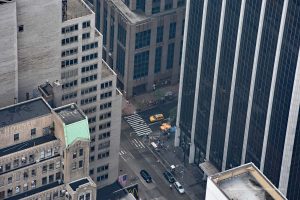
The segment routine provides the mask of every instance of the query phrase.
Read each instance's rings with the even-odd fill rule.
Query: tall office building
[[[180,62],[184,22],[185,4],[185,0],[117,0],[85,0],[94,5],[93,7],[96,14],[96,26],[103,35],[103,58],[115,71],[118,75],[118,86],[126,97],[130,97],[137,94],[152,90],[164,85],[178,83],[179,80]]]
[[[67,105],[59,108],[53,109],[41,98],[36,98],[0,109],[0,132],[1,136],[0,147],[0,199],[12,200],[21,199],[41,199],[45,200],[56,199],[77,199],[96,200],[96,185],[89,176],[89,151],[90,137],[87,118],[81,110],[74,104]]]
[[[0,48],[0,106],[10,105],[39,95],[37,88],[48,98],[52,94],[55,98],[55,106],[65,105],[74,102],[80,107],[87,116],[91,135],[90,154],[90,175],[99,188],[114,182],[118,176],[118,158],[120,139],[121,113],[121,94],[116,88],[116,74],[102,59],[102,36],[95,27],[95,14],[82,0],[71,0],[39,1],[37,5],[31,1],[0,1],[0,9],[1,13],[0,28],[1,39]]]
[[[116,88],[116,75],[102,59],[102,36],[95,27],[95,14],[82,0],[67,0],[65,6],[63,3],[62,10],[61,43],[61,77],[59,77],[62,82],[62,105],[68,104],[75,101],[88,117],[91,138],[90,151],[90,175],[99,188],[112,183],[117,180],[118,176],[120,135],[121,123],[121,106],[122,98],[121,94]]]
[[[300,41],[300,1],[290,0],[283,1],[261,0],[236,0],[232,1],[222,0],[213,1],[205,0],[188,0],[187,5],[186,18],[180,86],[177,121],[178,130],[175,139],[175,145],[181,145],[190,161],[198,164],[208,161],[221,171],[252,161],[289,199],[300,199],[299,170],[300,120],[299,108],[300,104],[300,53],[299,49]]]

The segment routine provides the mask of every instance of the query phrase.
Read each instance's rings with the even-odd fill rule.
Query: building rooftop
[[[102,66],[101,75],[103,79],[111,76],[116,75],[116,74],[108,65],[103,59],[102,62]]]
[[[49,184],[33,189],[26,192],[21,193],[21,194],[10,197],[5,199],[6,200],[13,200],[26,198],[35,194],[46,191],[47,190],[52,189],[59,186],[63,184],[63,182],[62,181],[58,182],[60,181],[56,181],[54,182]]]
[[[87,183],[89,183],[91,182],[87,179],[89,178],[84,178],[73,182],[69,184],[73,191],[76,191],[78,187],[79,188],[82,184],[83,185]]]
[[[72,19],[77,18],[88,15],[93,14],[93,12],[87,5],[84,1],[80,0],[67,0],[67,20],[68,20]]]
[[[12,153],[18,152],[29,148],[43,144],[51,141],[56,140],[56,138],[55,136],[51,134],[47,134],[47,135],[30,140],[17,144],[0,149],[0,157],[11,154]]]
[[[274,185],[256,168],[254,164],[250,163],[214,175],[209,177],[218,188],[225,194],[228,199],[233,200],[276,200],[287,200]]]
[[[34,99],[16,104],[0,109],[0,128],[7,126],[34,118],[49,114],[51,113],[51,109],[50,108],[45,101],[41,98],[37,98],[35,99]]]
[[[85,119],[86,118],[84,114],[80,111],[76,104],[68,104],[70,105],[63,106],[53,110],[59,115],[59,116],[66,125],[68,125]]]

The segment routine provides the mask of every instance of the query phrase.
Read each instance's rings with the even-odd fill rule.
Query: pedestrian
[[[169,185],[169,186],[172,191],[172,184]]]

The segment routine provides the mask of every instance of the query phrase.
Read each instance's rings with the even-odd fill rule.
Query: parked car
[[[144,180],[148,183],[152,182],[152,179],[149,173],[145,170],[141,170],[140,173],[140,174]]]
[[[177,181],[175,183],[174,181],[174,186],[179,193],[181,194],[185,193],[184,189],[181,184]]]
[[[150,117],[149,119],[150,121],[152,123],[163,120],[164,118],[163,114],[156,114],[151,116]]]
[[[165,171],[164,173],[163,171],[163,174],[166,179],[169,183],[174,183],[175,182],[175,178],[174,177],[169,171]]]

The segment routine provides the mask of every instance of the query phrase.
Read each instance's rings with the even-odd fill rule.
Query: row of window
[[[97,173],[104,172],[102,171],[107,171],[109,168],[109,164],[104,165],[99,167],[97,167]],[[89,172],[90,175],[93,175],[94,173],[94,169],[91,169]]]
[[[111,147],[110,146],[110,141],[108,141],[98,144],[98,150],[102,150],[103,149]]]
[[[89,114],[97,112],[96,111],[96,107],[91,107],[89,108],[88,108],[82,111],[86,114]],[[90,132],[92,132],[91,129]]]
[[[20,192],[25,192],[31,189],[35,189],[37,185],[37,180],[32,180],[30,184],[27,183],[25,183],[21,186],[22,185],[18,185],[14,188],[12,187],[6,190],[7,194],[6,196],[9,197],[13,195],[14,193],[17,194],[22,193]],[[42,180],[42,185],[45,185],[49,183],[54,183],[52,182],[57,181],[61,179],[61,174],[62,173],[58,172],[55,174],[50,175],[47,177],[43,177]],[[0,198],[3,199],[4,199],[5,195],[5,191],[0,191]],[[52,196],[55,197],[59,196],[58,195],[57,193],[57,196],[55,195]],[[29,184],[32,187],[30,188],[29,189]],[[12,179],[12,177],[9,178]]]
[[[100,110],[104,110],[112,107],[112,102],[105,102],[107,103],[100,104]]]
[[[62,100],[66,100],[76,98],[77,96],[77,92],[73,92],[66,94],[62,95]]]
[[[76,47],[74,48],[73,48],[66,50],[61,53],[61,57],[63,57],[75,54],[78,52],[78,48]]]
[[[79,30],[78,29],[78,24],[74,24],[74,25],[67,26],[62,28],[61,33],[62,31],[62,35],[63,34],[71,32]]]
[[[64,45],[70,44],[78,41],[78,36],[71,36],[73,37],[66,38],[61,40],[61,44]]]
[[[81,83],[84,84],[82,83],[87,83],[92,81],[97,80],[97,74],[93,74],[93,75],[82,78],[81,79]]]
[[[107,152],[99,153],[98,155],[98,159],[101,159],[109,157],[109,151],[105,151]]]
[[[86,21],[82,23],[82,28],[86,28],[90,27],[90,21]]]
[[[81,90],[81,95],[83,95],[91,93],[96,91],[97,90],[97,86],[93,86],[91,87],[85,88]]]
[[[103,120],[111,117],[111,112],[107,112],[107,113],[102,114],[99,116],[99,120]]]
[[[85,55],[87,56],[82,56],[82,62],[85,62],[98,58],[98,53],[92,53],[94,54]]]
[[[101,89],[104,89],[112,86],[112,81],[106,81],[108,82],[101,83],[101,86],[100,84]]]
[[[83,33],[82,35],[82,39],[86,39],[90,38],[90,32],[86,32],[88,33]]]
[[[98,140],[100,140],[105,139],[110,137],[110,131],[109,131],[102,133],[98,135]]]
[[[82,51],[86,51],[90,49],[93,49],[98,47],[98,42],[94,42],[94,43],[87,44],[82,46]]]
[[[48,166],[47,164],[42,166],[42,173],[47,173],[47,171],[53,171],[55,169],[59,169],[60,167],[60,161],[58,161],[58,163],[57,161],[55,166],[54,168],[54,163],[50,163]],[[36,173],[35,170],[32,170],[32,176],[34,172],[35,174]],[[33,175],[35,176],[36,174]]]
[[[72,170],[76,170],[77,168],[77,164],[78,162],[78,169],[82,168],[83,166],[83,162],[84,164],[83,160],[80,160],[77,162],[76,161],[72,163]]]
[[[98,68],[98,64],[90,64],[92,65],[85,66],[81,68],[81,72],[83,73],[88,72],[94,70]]]
[[[108,179],[108,174],[105,174],[97,177],[97,182],[104,181]]]
[[[42,131],[43,131],[43,135],[49,134],[50,132],[50,127],[44,127]],[[20,133],[16,133],[13,135],[14,141],[15,142],[19,141],[20,137]],[[32,138],[33,137],[36,135],[36,128],[32,128],[30,132]]]
[[[63,68],[78,64],[78,59],[76,58],[74,59],[72,59],[61,61],[61,67]]]
[[[100,94],[100,99],[104,99],[108,98],[112,96],[112,91],[108,91],[110,92],[107,92]]]
[[[95,102],[96,102],[97,98],[98,97],[94,96],[92,97],[91,97],[84,99],[81,100],[81,105],[84,105],[89,104]]]
[[[104,123],[99,125],[99,130],[101,130],[111,127],[111,122],[106,122]]]
[[[72,80],[74,81],[67,82],[62,85],[63,90],[64,89],[69,88],[76,86],[77,86],[78,82],[77,84],[77,80]]]

